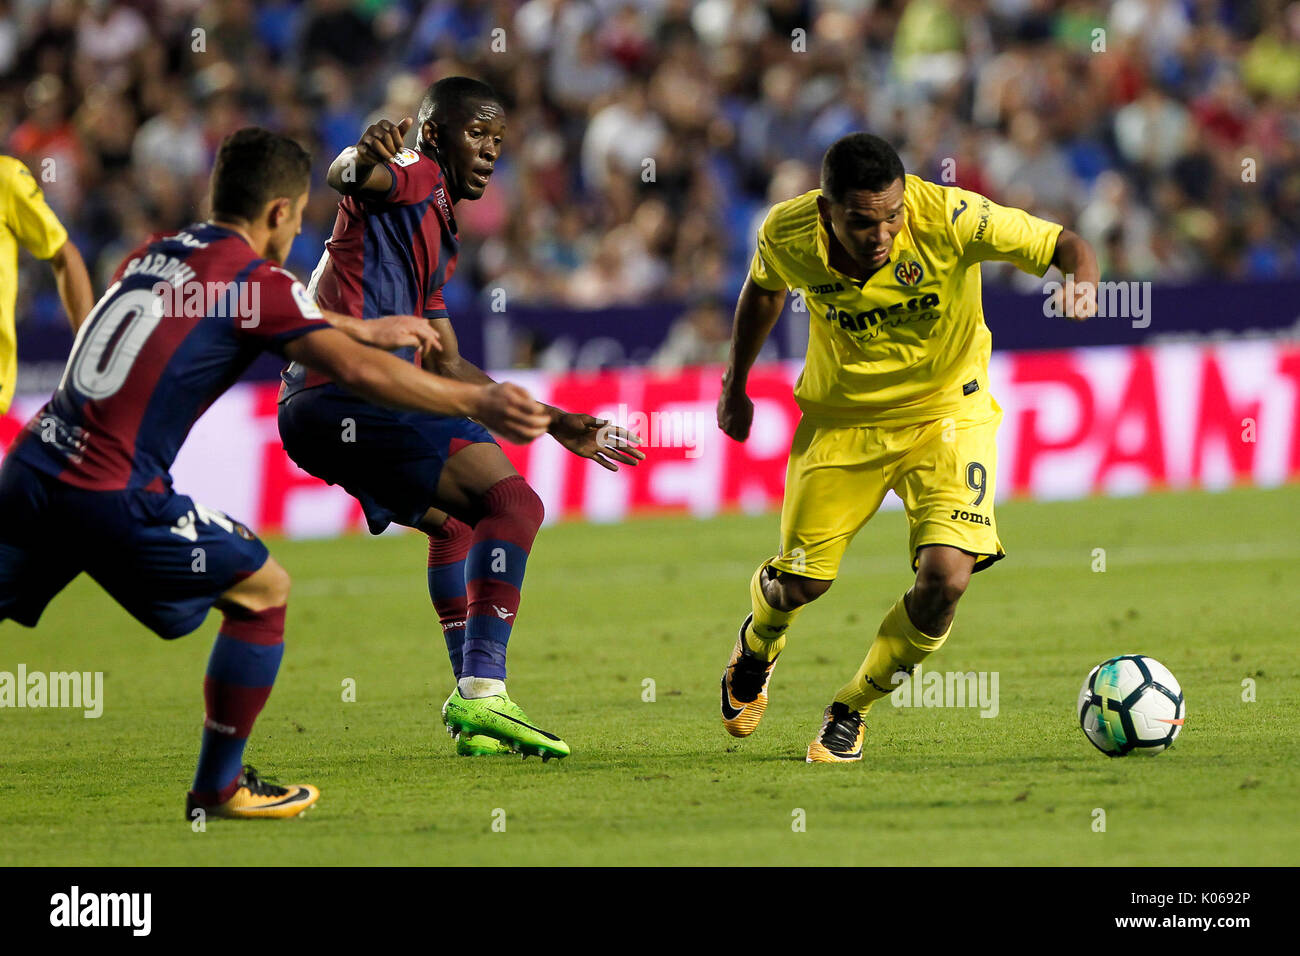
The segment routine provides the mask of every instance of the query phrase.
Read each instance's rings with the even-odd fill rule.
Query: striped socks
[[[506,648],[520,601],[520,593],[528,556],[544,515],[543,503],[521,475],[513,475],[492,486],[483,497],[486,513],[475,526],[465,566],[467,601],[466,636],[461,676],[506,680]]]
[[[472,528],[454,517],[448,516],[441,527],[429,536],[427,576],[429,594],[441,625],[449,657],[455,677],[459,678],[462,673],[464,643],[466,634],[467,596],[465,567],[473,536]]]
[[[227,610],[213,647],[204,680],[205,717],[200,755],[192,790],[199,801],[210,805],[225,802],[235,793],[242,770],[244,749],[255,720],[268,699],[283,655],[286,606],[282,605],[257,612]]]

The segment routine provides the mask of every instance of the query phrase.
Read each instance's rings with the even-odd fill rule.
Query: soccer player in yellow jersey
[[[806,361],[794,389],[803,416],[792,441],[781,521],[781,552],[761,565],[750,582],[752,613],[744,622],[722,680],[721,716],[729,733],[741,738],[755,731],[767,704],[768,681],[799,609],[830,589],[846,547],[893,489],[906,505],[914,583],[886,614],[859,670],[836,694],[806,755],[809,763],[861,760],[866,712],[948,639],[956,605],[973,574],[1004,556],[993,515],[999,406],[989,392],[990,334],[982,315],[980,261],[1003,259],[1041,277],[1052,264],[1075,278],[1074,295],[1062,310],[1076,320],[1094,315],[1098,265],[1091,246],[1069,230],[960,188],[940,186],[906,174],[894,149],[879,137],[857,132],[834,143],[824,157],[820,188],[772,207],[760,230],[757,250],[736,308],[730,358],[717,408],[719,428],[738,442],[748,437],[754,408],[746,393],[746,376],[782,310],[787,290],[801,291],[812,323]]]
[[[15,312],[19,243],[37,258],[50,261],[60,296],[75,333],[94,303],[91,283],[80,253],[68,237],[66,231],[46,202],[40,186],[25,165],[13,157],[0,155],[0,415],[7,411],[14,396],[17,367]]]

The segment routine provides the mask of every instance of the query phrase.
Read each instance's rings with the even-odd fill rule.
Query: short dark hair
[[[437,116],[444,119],[448,114],[460,110],[466,103],[484,101],[501,103],[500,98],[492,87],[486,83],[466,76],[451,76],[437,81],[428,87],[421,101],[417,116],[416,129],[422,132],[425,122]]]
[[[885,140],[871,134],[859,132],[844,136],[831,145],[823,159],[821,175],[821,192],[833,202],[842,202],[846,193],[851,190],[883,191],[895,181],[904,178],[905,172],[902,162],[894,148]]]
[[[259,127],[246,127],[231,134],[223,142],[218,152],[211,178],[211,206],[214,217],[225,216],[248,220],[256,218],[268,202],[278,198],[296,198],[307,190],[310,181],[311,155],[297,142],[290,138]]]

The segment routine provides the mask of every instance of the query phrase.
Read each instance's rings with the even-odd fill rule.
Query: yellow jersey
[[[66,231],[46,202],[40,186],[24,164],[11,156],[0,156],[0,414],[7,411],[14,396],[17,368],[15,317],[19,243],[38,259],[50,259],[67,241]]]
[[[965,396],[986,391],[991,338],[982,313],[980,261],[1003,259],[1041,277],[1051,264],[1061,226],[995,203],[975,192],[931,183],[908,174],[904,191],[904,225],[893,241],[889,260],[861,283],[829,266],[827,230],[818,216],[818,189],[773,206],[761,226],[749,278],[764,290],[796,289],[803,295],[811,324],[805,364],[795,386],[795,399],[808,420],[846,424],[905,424],[942,419],[961,410]]]

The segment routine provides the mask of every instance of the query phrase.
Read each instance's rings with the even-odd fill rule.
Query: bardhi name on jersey
[[[10,452],[35,469],[76,487],[95,490],[142,489],[160,491],[171,488],[170,466],[194,423],[265,349],[282,355],[285,344],[301,335],[327,327],[319,308],[292,274],[258,256],[239,233],[213,224],[195,224],[178,233],[155,237],[128,255],[116,271],[109,289],[81,327],[62,380],[50,401],[29,422]]]

